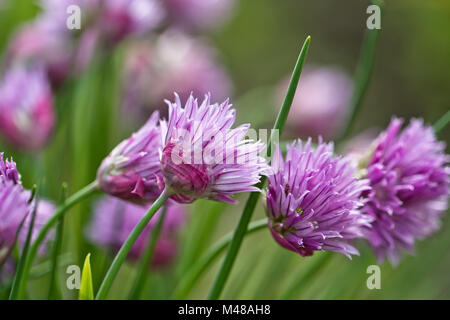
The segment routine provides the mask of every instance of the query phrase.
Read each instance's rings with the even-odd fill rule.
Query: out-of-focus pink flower
[[[9,46],[6,58],[6,65],[10,66],[17,65],[28,65],[39,64],[46,68],[51,83],[56,86],[63,82],[70,72],[73,44],[65,37],[61,34],[57,33],[51,33],[46,30],[39,23],[30,23],[23,26],[14,36]]]
[[[100,23],[105,35],[110,41],[117,42],[130,35],[139,35],[154,29],[162,20],[164,16],[164,12],[160,2],[153,0],[106,0],[103,4]]]
[[[447,210],[448,204],[450,180],[450,156],[445,153],[445,144],[437,140],[432,127],[425,125],[421,119],[413,119],[406,128],[402,130],[402,119],[393,118],[387,129],[379,135],[370,151],[369,157],[363,162],[372,190],[366,193],[367,202],[361,211],[373,218],[372,227],[367,230],[367,237],[377,257],[380,262],[387,258],[395,265],[398,264],[404,250],[412,252],[416,241],[430,235],[440,228],[442,214]]]
[[[227,74],[217,61],[215,51],[199,38],[193,38],[174,30],[170,30],[159,37],[154,45],[144,42],[137,43],[129,50],[124,73],[124,105],[127,112],[133,111],[136,115],[146,114],[155,109],[162,110],[164,99],[170,97],[174,91],[179,93],[181,99],[187,99],[192,91],[197,95],[203,95],[211,91],[219,99],[224,99],[230,94],[231,84]]]
[[[51,89],[44,71],[40,68],[35,67],[31,68],[25,68],[17,67],[7,71],[0,85],[0,130],[5,139],[16,148],[33,151],[41,149],[47,142],[52,132],[54,125],[54,114],[53,99]]]
[[[169,18],[171,19],[170,23],[187,28],[208,28],[220,26],[230,17],[234,4],[234,0],[163,0],[169,14]]]
[[[95,243],[112,250],[118,250],[127,238],[130,233],[146,212],[149,206],[141,206],[124,201],[114,197],[106,196],[99,201],[95,209],[93,218],[91,223],[87,230],[88,237]],[[170,264],[175,257],[178,248],[177,241],[177,236],[178,232],[185,222],[186,218],[186,213],[183,206],[172,204],[168,204],[166,215],[164,221],[151,263],[153,267],[164,267]],[[134,260],[138,259],[146,249],[149,243],[149,239],[163,209],[160,209],[145,228],[131,249],[129,257]]]
[[[288,129],[292,132],[302,137],[316,137],[320,135],[327,139],[331,138],[336,135],[341,128],[347,116],[349,108],[349,104],[352,91],[352,82],[349,76],[337,68],[326,67],[310,68],[303,70],[287,122]],[[286,92],[289,82],[289,77],[282,81],[278,91],[277,106],[279,106]]]

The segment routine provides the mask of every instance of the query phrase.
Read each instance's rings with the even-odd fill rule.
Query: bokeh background
[[[368,0],[323,0],[317,1],[295,0],[236,0],[230,16],[219,27],[188,31],[192,35],[203,38],[214,49],[216,62],[227,73],[230,80],[229,94],[238,113],[238,123],[249,122],[257,128],[270,128],[279,106],[276,96],[281,82],[291,72],[303,40],[310,34],[312,39],[306,65],[338,67],[351,77],[355,72],[366,27]],[[322,253],[316,253],[313,257],[303,258],[278,246],[266,229],[245,239],[223,296],[232,299],[275,299],[280,297],[307,299],[450,299],[450,279],[448,272],[450,265],[450,218],[445,216],[441,230],[431,237],[417,244],[415,255],[406,255],[396,268],[386,262],[381,265],[381,290],[370,290],[366,287],[367,267],[376,263],[369,247],[362,241],[358,246],[362,255],[351,260],[336,254],[322,266],[317,265]],[[85,71],[69,79],[54,94],[58,120],[54,134],[48,145],[38,153],[22,152],[1,140],[0,149],[16,161],[26,188],[39,183],[41,196],[58,201],[62,182],[68,182],[70,195],[95,179],[96,171],[101,161],[117,143],[137,129],[143,118],[133,119],[123,112],[123,89],[131,79],[126,79],[123,72],[128,50],[137,40],[127,38],[106,55],[97,55]],[[450,109],[450,2],[446,0],[423,1],[417,0],[385,1],[373,75],[360,113],[352,132],[352,137],[371,128],[385,128],[393,115],[405,118],[419,117],[432,124]],[[241,195],[238,205],[232,206],[206,201],[198,201],[189,207],[188,223],[179,235],[178,257],[171,267],[149,272],[142,298],[158,299],[170,298],[173,288],[189,267],[218,239],[235,228],[247,195]],[[94,199],[78,205],[70,211],[65,220],[61,266],[58,276],[62,298],[75,298],[78,292],[65,289],[66,267],[73,264],[80,265],[90,251],[95,290],[99,284],[113,255],[89,242],[84,235],[86,226],[92,214]],[[9,42],[19,26],[39,14],[40,9],[32,0],[0,0],[0,53],[5,54]],[[29,285],[29,298],[45,298],[47,293],[49,261],[43,256],[33,268],[33,279]],[[128,263],[123,267],[111,293],[111,298],[124,298],[133,278],[136,264]],[[206,297],[220,265],[221,257],[195,286],[189,297],[202,299]],[[439,133],[439,138],[450,144],[450,126]],[[254,219],[264,218],[265,213],[261,202],[254,215]],[[293,291],[288,292],[292,283],[302,283]],[[5,298],[8,289],[4,286],[1,295]],[[286,132],[286,137],[295,136],[295,132]],[[153,41],[155,33],[144,39]]]

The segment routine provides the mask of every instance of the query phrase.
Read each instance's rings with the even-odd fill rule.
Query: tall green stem
[[[141,292],[145,282],[151,260],[152,260],[157,242],[160,232],[162,228],[167,210],[167,205],[163,207],[162,212],[160,216],[156,225],[152,231],[149,243],[141,259],[140,263],[135,280],[129,295],[129,300],[134,300],[138,298]]]
[[[195,283],[201,275],[224,250],[228,247],[231,242],[233,238],[233,233],[228,233],[219,240],[202,256],[200,258],[183,276],[180,282],[175,289],[173,295],[173,299],[179,300],[181,299],[185,299],[189,293]],[[262,229],[265,229],[267,226],[267,219],[263,219],[250,223],[245,235],[248,235]]]
[[[121,266],[125,260],[127,255],[131,249],[135,242],[139,236],[151,219],[166,201],[170,195],[167,189],[165,189],[158,198],[153,204],[131,232],[116,255],[108,271],[103,280],[98,292],[96,296],[96,300],[102,300],[106,298],[109,291],[119,271]]]
[[[22,299],[24,296],[26,285],[32,263],[37,253],[39,247],[45,238],[48,232],[64,213],[73,206],[77,203],[93,194],[98,191],[98,187],[97,180],[93,182],[77,192],[66,200],[62,205],[57,208],[54,214],[46,223],[41,229],[35,240],[31,246],[26,259],[22,275],[18,281],[19,287],[18,298]]]
[[[359,61],[354,78],[354,83],[352,96],[350,102],[350,115],[345,129],[341,135],[336,141],[341,142],[349,136],[354,126],[357,116],[360,112],[363,100],[368,88],[373,71],[375,56],[380,29],[374,29],[372,30],[367,30],[365,35],[361,50]],[[372,0],[371,2],[381,7],[383,3],[379,1]]]
[[[260,192],[252,192],[249,197],[245,206],[231,243],[228,249],[226,256],[220,269],[210,293],[209,299],[219,299],[228,278],[244,237],[258,200],[260,195]],[[275,134],[279,134],[281,137],[282,130],[286,121],[297,88],[306,54],[308,50],[310,41],[310,37],[308,36],[305,41],[298,57],[283,104],[277,117],[267,149],[268,156],[270,157],[271,153],[271,142]],[[257,187],[261,189],[264,185],[265,181],[263,177]]]

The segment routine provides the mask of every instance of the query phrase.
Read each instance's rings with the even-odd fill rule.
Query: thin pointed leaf
[[[79,300],[94,300],[94,294],[93,290],[92,277],[90,261],[90,252],[86,257],[84,263],[83,269],[82,272],[81,282],[79,294]]]

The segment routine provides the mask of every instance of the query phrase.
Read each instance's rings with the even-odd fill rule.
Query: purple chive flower
[[[6,184],[10,183],[11,184],[17,184],[21,185],[20,176],[20,175],[17,169],[16,164],[12,159],[8,160],[8,159],[4,160],[4,154],[2,151],[0,154],[0,184],[1,184],[0,188]]]
[[[54,113],[52,93],[47,79],[42,69],[38,68],[14,68],[6,73],[0,85],[0,130],[5,139],[16,148],[33,151],[41,149],[47,142],[52,132],[54,125]]]
[[[139,118],[141,114],[148,115],[151,110],[164,110],[162,101],[176,91],[184,101],[192,93],[202,96],[210,91],[214,93],[217,99],[225,99],[231,93],[231,83],[227,74],[218,62],[216,52],[203,39],[191,37],[175,30],[169,30],[158,37],[154,45],[143,41],[132,46],[128,52],[124,73],[125,80],[124,103],[127,114],[132,110]]]
[[[161,122],[161,127],[163,146],[161,160],[162,174],[167,187],[174,194],[172,198],[178,202],[189,203],[199,198],[206,198],[219,201],[234,203],[236,201],[231,198],[232,194],[250,191],[260,191],[254,185],[260,181],[260,175],[268,168],[265,159],[257,155],[266,146],[262,143],[245,138],[250,125],[242,125],[234,129],[230,129],[235,121],[235,112],[228,100],[220,104],[211,104],[210,95],[206,95],[201,105],[191,94],[183,109],[179,96],[175,93],[175,102],[166,101],[169,106],[169,122]]]
[[[402,120],[394,118],[387,129],[376,140],[367,164],[367,177],[372,188],[371,192],[366,192],[367,202],[363,209],[365,213],[373,218],[372,228],[368,230],[367,237],[379,261],[389,259],[394,265],[398,263],[403,250],[413,252],[415,240],[424,238],[440,228],[440,215],[446,211],[449,192],[449,156],[445,154],[445,144],[437,141],[432,128],[424,125],[422,120],[415,119],[402,131]]]
[[[272,162],[273,172],[269,177],[269,184],[267,194],[267,208],[269,219],[268,225],[271,232],[276,241],[283,247],[304,256],[309,256],[318,250],[335,251],[343,254],[350,258],[352,254],[358,254],[358,250],[349,244],[349,240],[363,236],[363,226],[369,226],[370,220],[368,216],[361,214],[358,210],[363,204],[360,197],[362,192],[369,189],[367,180],[359,180],[354,177],[355,169],[346,158],[337,157],[333,156],[333,145],[323,143],[320,138],[317,148],[313,149],[310,138],[304,145],[300,140],[288,147],[284,161],[280,149],[276,149]]]
[[[113,42],[117,42],[130,35],[139,35],[154,29],[162,20],[164,13],[160,3],[155,0],[106,0],[103,4],[100,20],[101,26],[107,38]]]
[[[12,250],[25,219],[30,212],[31,208],[28,203],[29,198],[26,192],[23,191],[22,186],[10,183],[7,183],[0,187],[0,265],[8,259],[9,255]]]
[[[234,4],[234,0],[163,0],[169,14],[169,18],[171,19],[171,23],[187,28],[192,28],[196,29],[201,28],[210,28],[222,25],[231,15]]]
[[[349,76],[337,68],[323,67],[317,68],[305,68],[300,79],[299,88],[295,96],[287,122],[288,129],[297,135],[304,137],[315,136],[322,136],[328,139],[333,137],[341,128],[347,116],[352,89],[352,82]],[[278,96],[278,100],[282,100],[289,82],[289,78],[287,78],[281,83]]]
[[[119,249],[130,233],[146,212],[148,207],[136,205],[110,196],[106,196],[97,203],[91,223],[87,230],[88,237],[96,244],[114,251]],[[163,267],[169,265],[175,258],[178,246],[177,241],[177,234],[180,228],[184,225],[186,213],[183,207],[172,203],[168,206],[167,211],[151,264],[154,267]],[[150,236],[157,222],[162,209],[160,209],[155,216],[146,227],[133,246],[130,252],[129,257],[134,260],[138,259],[148,246]]]
[[[143,127],[129,138],[123,141],[117,146],[113,150],[103,161],[97,172],[97,179],[102,190],[107,193],[120,198],[141,203],[145,203],[155,200],[161,192],[161,173],[159,157],[159,152],[161,148],[161,137],[160,128],[158,124],[159,118],[159,113],[155,111]]]

